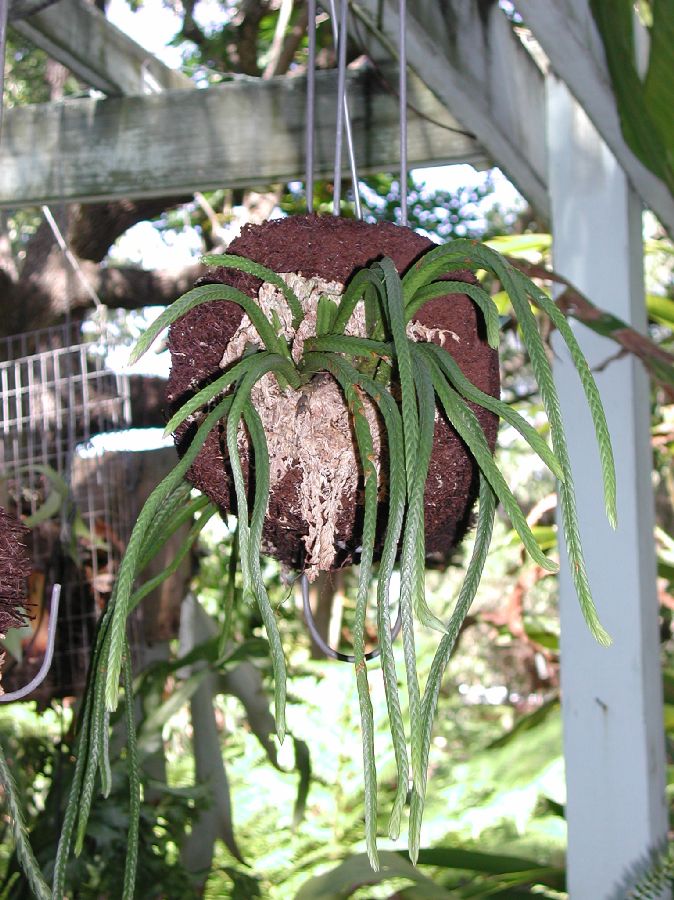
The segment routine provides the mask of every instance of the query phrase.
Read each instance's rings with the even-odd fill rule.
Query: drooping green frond
[[[115,586],[112,598],[105,613],[100,621],[90,667],[90,673],[81,714],[79,731],[75,748],[75,765],[59,837],[52,881],[52,900],[61,900],[65,895],[65,884],[68,860],[72,843],[73,834],[80,811],[84,778],[90,755],[100,753],[100,745],[92,740],[93,722],[102,719],[105,706],[104,690],[97,705],[96,701],[96,688],[98,681],[104,688],[105,678],[100,668],[101,662],[106,656],[109,637],[109,627],[117,587]]]
[[[523,513],[500,471],[495,463],[480,424],[471,409],[467,407],[460,397],[444,379],[439,368],[430,357],[426,357],[430,364],[434,387],[450,423],[466,444],[497,495],[528,553],[537,564],[548,571],[557,572],[558,566],[542,552],[529,526]]]
[[[165,509],[166,503],[161,509],[149,529],[146,538],[144,551],[138,562],[138,573],[141,573],[172,536],[187,524],[192,523],[196,514],[210,504],[209,498],[205,494],[190,498],[192,487],[188,482],[183,482],[185,492],[179,490],[174,492],[169,499],[171,500],[169,509]],[[157,519],[161,522],[160,526],[156,525]]]
[[[293,328],[297,331],[304,317],[303,308],[296,294],[276,272],[260,264],[243,257],[230,254],[215,254],[202,257],[203,265],[223,267],[245,272],[277,287],[283,294],[291,311]]]
[[[442,281],[424,286],[419,289],[410,300],[406,302],[405,313],[407,323],[411,320],[419,309],[429,300],[452,293],[464,293],[472,299],[482,312],[485,323],[488,345],[494,349],[498,349],[500,332],[499,316],[497,307],[487,292],[479,286],[461,281]]]
[[[435,434],[436,407],[434,390],[429,370],[421,356],[413,352],[412,357],[419,414],[419,435],[413,480],[408,496],[408,509],[405,536],[410,530],[413,558],[411,568],[412,597],[415,614],[421,624],[439,631],[444,632],[444,624],[432,614],[426,602],[424,573],[425,569],[425,540],[424,525],[425,491]],[[405,558],[406,544],[404,540],[403,547],[403,561]]]
[[[24,820],[17,788],[2,748],[0,746],[0,784],[3,790],[4,799],[15,843],[17,856],[35,897],[39,900],[49,900],[51,893],[45,881],[31,846],[27,829]]]
[[[183,561],[194,545],[204,528],[218,511],[214,503],[207,503],[200,516],[193,523],[186,537],[182,542],[171,561],[163,570],[148,580],[133,592],[129,600],[129,612],[133,611],[144,597],[148,595],[166,580],[178,571]],[[193,512],[191,518],[195,518]]]
[[[550,425],[553,449],[565,477],[559,491],[563,526],[572,577],[584,617],[595,638],[603,645],[610,643],[610,638],[600,623],[590,589],[582,551],[576,509],[572,475],[559,402],[545,348],[529,304],[529,293],[535,294],[535,287],[524,289],[522,276],[497,253],[486,246],[467,240],[457,240],[448,245],[436,247],[423,257],[405,276],[406,287],[412,293],[442,274],[448,268],[459,265],[473,269],[484,268],[494,273],[507,293],[513,306],[539,387]],[[600,452],[603,462],[610,466],[603,437]],[[612,478],[608,468],[603,476],[611,482]],[[611,518],[611,492],[609,488],[609,518]]]
[[[446,632],[441,640],[432,663],[423,696],[421,716],[421,781],[415,781],[411,802],[409,838],[410,857],[415,864],[419,853],[421,828],[426,791],[428,762],[432,729],[443,675],[453,651],[459,632],[477,592],[486,561],[492,535],[496,506],[496,496],[487,478],[481,472],[477,528],[473,552]]]
[[[336,354],[310,353],[306,361],[319,369],[324,368],[336,375],[340,373],[353,383],[357,383],[377,405],[384,420],[388,445],[388,515],[377,581],[377,619],[381,658],[388,712],[397,770],[397,787],[389,825],[389,836],[396,840],[399,834],[402,815],[408,791],[409,769],[405,732],[398,690],[398,683],[391,634],[390,585],[403,523],[406,502],[406,483],[403,457],[404,453],[401,416],[396,403],[391,394],[371,379],[359,372],[345,360]]]
[[[401,557],[401,578],[400,601],[403,645],[410,714],[410,732],[414,744],[414,736],[419,733],[420,691],[416,662],[413,597],[415,588],[418,584],[415,572],[418,556],[419,524],[418,520],[409,522],[410,515],[409,498],[413,494],[420,434],[419,425],[419,413],[411,354],[405,328],[404,303],[401,281],[394,265],[390,259],[385,258],[376,265],[382,270],[386,290],[384,300],[395,351],[398,376],[400,385],[404,457],[408,501]],[[412,746],[412,776],[415,781],[419,774],[415,770],[415,754]]]
[[[252,388],[262,375],[264,371],[254,370],[245,375],[235,394],[227,419],[226,437],[237,502],[240,555],[244,601],[257,603],[266,629],[271,648],[276,698],[276,726],[279,742],[283,742],[286,730],[285,719],[286,669],[281,640],[273,609],[270,603],[259,572],[259,562],[261,527],[268,500],[269,486],[269,466],[263,429],[259,428],[256,416],[252,415],[249,398]],[[257,446],[253,445],[253,451],[257,450],[256,463],[260,468],[261,489],[256,488],[254,506],[258,507],[252,541],[245,484],[238,448],[238,429],[244,410],[248,410],[248,417],[253,429],[251,440],[256,439]]]
[[[126,729],[127,733],[127,766],[129,781],[129,821],[124,876],[122,891],[122,900],[134,900],[138,856],[141,797],[141,781],[134,712],[133,678],[131,662],[131,651],[127,640],[125,645],[122,671],[123,675]]]
[[[434,359],[456,390],[469,400],[497,415],[517,430],[543,462],[561,482],[565,479],[559,462],[547,443],[535,429],[508,404],[485,393],[473,385],[463,374],[459,366],[450,354],[442,348],[430,343],[426,344],[418,344],[423,353],[432,354]]]
[[[96,782],[99,772],[99,758],[101,745],[100,736],[100,731],[105,725],[105,717],[99,716],[91,720],[91,748],[87,756],[87,762],[83,780],[77,816],[77,830],[74,851],[75,855],[79,856],[82,850],[90,813]],[[99,679],[94,686],[94,707],[98,708],[102,700],[104,685],[103,679]]]
[[[596,640],[607,647],[612,640],[601,624],[592,596],[583,555],[576,506],[574,484],[559,401],[546,352],[526,295],[511,276],[509,270],[499,274],[508,291],[521,328],[549,421],[553,448],[564,473],[564,480],[559,486],[559,494],[563,529],[571,574],[584,618]]]
[[[364,643],[367,606],[376,533],[378,485],[377,471],[374,462],[374,448],[370,429],[357,383],[347,377],[343,369],[333,367],[332,371],[340,384],[352,416],[363,473],[365,500],[358,589],[353,629],[354,663],[360,710],[364,769],[365,801],[365,830],[367,851],[371,866],[377,872],[379,867],[376,838],[377,822],[377,781],[374,742],[374,717],[368,682]]]
[[[297,384],[297,374],[294,365],[280,354],[262,351],[247,356],[229,369],[224,374],[189,398],[172,417],[166,425],[165,434],[172,434],[190,416],[204,409],[213,400],[222,394],[226,389],[239,380],[250,371],[274,372],[277,377],[281,376],[291,383]]]
[[[263,426],[258,414],[248,398],[242,407],[242,413],[249,433],[254,454],[255,472],[255,494],[248,538],[250,576],[253,590],[268,637],[271,649],[275,696],[275,716],[277,733],[282,743],[285,735],[286,675],[285,658],[273,608],[269,600],[262,576],[260,565],[261,541],[263,525],[269,498],[269,462],[267,444]],[[241,510],[239,510],[239,528],[241,528]],[[244,578],[244,592],[246,587]]]
[[[162,331],[185,315],[191,310],[203,304],[220,300],[224,300],[237,304],[248,316],[266,349],[272,352],[276,352],[286,357],[291,355],[286,341],[276,330],[257,303],[241,291],[224,284],[209,284],[197,287],[183,295],[158,316],[138,340],[129,357],[129,365],[133,365],[144,355]]]
[[[617,492],[615,467],[611,439],[600,394],[590,368],[567,319],[547,294],[533,283],[522,273],[517,270],[513,270],[515,277],[523,289],[548,316],[561,335],[567,346],[581,381],[592,417],[600,456],[606,511],[609,522],[614,529],[617,524]]]
[[[208,414],[192,440],[188,449],[178,464],[153,491],[144,506],[132,531],[117,577],[115,601],[111,606],[111,632],[105,696],[107,708],[113,712],[118,706],[119,684],[129,600],[137,572],[138,561],[141,555],[147,529],[164,500],[180,485],[213,427],[227,414],[232,402],[232,397],[226,397]]]

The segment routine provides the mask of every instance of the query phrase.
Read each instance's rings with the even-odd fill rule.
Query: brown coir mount
[[[253,260],[279,273],[296,273],[308,279],[317,277],[346,286],[356,271],[385,256],[392,259],[401,275],[435,244],[409,229],[388,223],[375,224],[329,216],[304,215],[247,226],[226,252]],[[478,482],[476,464],[442,413],[436,416],[434,443],[425,491],[425,532],[427,563],[443,565],[468,528]],[[241,308],[226,300],[199,305],[172,326],[169,337],[172,365],[167,391],[171,414],[193,394],[222,374],[221,362],[244,317]],[[487,345],[481,314],[465,294],[450,294],[427,302],[416,314],[412,327],[449,350],[467,378],[483,391],[497,397],[500,389],[498,354]],[[303,472],[299,458],[283,460],[283,476],[272,485],[263,534],[263,550],[293,569],[303,569],[310,525],[303,516],[301,499]],[[223,423],[211,432],[187,477],[217,504],[223,513],[236,510]],[[345,491],[334,511],[334,555],[328,569],[351,564],[357,556],[362,515],[362,491]],[[258,279],[230,269],[218,268],[209,270],[199,283],[227,283],[257,299],[262,284]],[[495,446],[498,418],[482,408],[473,406],[491,448]],[[175,435],[178,452],[184,452],[200,421],[182,426]],[[296,427],[297,396],[289,398],[282,415],[289,431]],[[451,272],[451,279],[475,282],[470,272]],[[248,478],[247,445],[241,446],[244,475]],[[380,493],[382,520],[385,508],[385,480]],[[354,467],[357,457],[353,438]]]
[[[4,635],[11,628],[20,627],[26,624],[25,606],[28,594],[28,577],[33,569],[25,543],[29,530],[0,506],[0,634]]]

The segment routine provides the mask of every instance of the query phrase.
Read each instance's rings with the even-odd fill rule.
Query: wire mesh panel
[[[33,524],[30,537],[33,571],[29,584],[34,620],[24,640],[22,663],[8,664],[2,681],[8,690],[28,680],[41,663],[49,616],[44,602],[54,582],[62,583],[62,603],[53,665],[49,677],[37,693],[40,698],[78,694],[84,685],[96,619],[109,598],[116,571],[132,526],[125,454],[93,450],[90,438],[130,427],[130,405],[128,379],[110,369],[106,362],[111,339],[83,341],[79,325],[63,325],[0,340],[0,385],[2,398],[0,412],[0,505]]]

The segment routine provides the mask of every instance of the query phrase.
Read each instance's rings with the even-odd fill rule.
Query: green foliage
[[[133,605],[132,584],[156,517],[181,487],[184,475],[213,425],[226,416],[227,443],[237,497],[239,553],[244,600],[256,601],[270,641],[276,696],[276,727],[281,742],[285,734],[285,662],[278,629],[260,569],[260,542],[269,486],[269,468],[264,431],[249,398],[252,387],[266,372],[275,372],[296,388],[319,371],[329,371],[342,387],[353,419],[364,479],[365,509],[360,578],[354,626],[355,668],[363,727],[366,837],[370,862],[376,870],[377,788],[374,747],[374,723],[364,656],[364,626],[376,521],[377,483],[372,457],[372,441],[359,392],[368,391],[387,414],[389,458],[401,461],[399,497],[385,531],[389,546],[388,568],[400,550],[403,641],[410,723],[410,743],[413,784],[410,852],[413,862],[418,855],[431,729],[442,676],[484,567],[497,494],[532,557],[544,568],[555,568],[541,550],[493,459],[473,413],[446,374],[452,372],[451,357],[438,347],[431,352],[405,335],[406,309],[415,303],[418,292],[432,289],[437,279],[459,267],[490,270],[500,279],[518,313],[551,422],[556,469],[563,475],[568,552],[580,570],[577,581],[584,611],[596,636],[605,642],[582,568],[569,465],[549,366],[527,297],[536,291],[491,250],[464,240],[430,250],[401,280],[389,259],[374,264],[344,296],[344,305],[331,320],[335,338],[339,338],[359,295],[369,298],[371,332],[389,338],[382,346],[371,340],[358,348],[352,365],[340,351],[318,350],[320,340],[331,340],[331,333],[307,346],[303,360],[296,367],[286,352],[254,351],[232,368],[230,378],[199,399],[215,406],[200,425],[185,457],[151,496],[136,525],[119,575],[115,595],[100,629],[93,683],[88,693],[79,757],[89,759],[88,771],[100,770],[106,755],[97,735],[107,728],[105,709],[115,711],[123,652],[124,622]],[[436,393],[450,422],[468,444],[483,474],[478,542],[455,613],[438,650],[422,697],[418,676],[414,629],[415,618],[444,632],[446,627],[430,611],[425,598],[424,577],[423,492],[433,436]],[[392,650],[385,642],[382,647],[396,763],[398,789],[389,827],[392,835],[398,834],[408,772],[408,759]],[[610,517],[614,476],[601,407],[591,376],[572,345],[596,420],[607,489],[607,507]],[[136,357],[147,348],[160,329],[197,303],[221,298],[222,286],[205,286],[190,292],[142,339]],[[237,440],[240,419],[246,421],[255,460],[256,481],[252,517],[249,512]],[[272,321],[266,320],[258,329],[262,342],[280,350]],[[75,780],[70,800],[77,807],[90,778],[84,770]],[[63,873],[68,853],[70,825],[68,815],[56,873]],[[217,257],[209,261],[249,270],[254,264],[237,258]],[[389,360],[393,360],[401,399],[393,399]],[[299,302],[285,290],[297,328],[301,313]],[[195,403],[188,401],[172,424],[196,413]],[[368,352],[364,372],[358,368],[362,349]],[[388,607],[388,590],[378,598],[380,607]],[[323,329],[329,329],[331,316],[322,316]],[[277,275],[255,272],[278,282]]]
[[[397,853],[382,853],[382,869],[377,875],[368,870],[364,856],[352,856],[324,875],[313,878],[305,884],[296,896],[296,900],[347,900],[364,886],[387,883],[393,881],[404,884],[396,892],[397,897],[435,898],[442,900],[453,898],[484,897],[492,895],[501,897],[529,896],[528,890],[516,894],[511,891],[516,888],[537,887],[536,896],[557,897],[559,889],[563,889],[565,880],[563,870],[543,865],[539,861],[453,848],[439,848],[421,852],[418,867],[414,867]],[[544,887],[554,888],[556,893],[549,893]],[[424,873],[432,866],[432,877]],[[457,878],[453,875],[455,870],[462,874]],[[447,878],[447,869],[452,874]]]
[[[484,229],[484,213],[479,209],[483,201],[493,195],[494,187],[491,179],[488,175],[482,184],[453,192],[440,189],[430,191],[410,174],[407,181],[408,213],[410,227],[431,234],[444,241],[465,237],[479,237],[483,239],[491,235],[491,228]],[[400,176],[389,174],[380,174],[364,178],[362,183],[365,202],[365,216],[373,221],[399,221],[400,199]]]
[[[648,28],[649,42],[649,60],[646,75],[642,78],[637,67],[634,34],[634,4],[626,0],[591,0],[590,6],[603,41],[606,57],[620,116],[623,135],[628,145],[644,164],[668,186],[670,192],[674,195],[674,124],[671,113],[674,103],[674,87],[672,81],[672,47],[674,43],[674,0],[655,0],[650,4]]]
[[[27,813],[30,837],[44,881],[51,881],[62,809],[61,804],[73,774],[72,747],[68,737],[62,745],[49,736],[54,730],[53,712],[38,717],[24,704],[18,711],[16,703],[12,709],[13,717],[1,721],[2,740],[14,771],[28,774],[29,780],[19,786],[23,806]],[[140,810],[139,870],[136,896],[177,900],[193,894],[193,882],[176,857],[175,851],[189,824],[206,804],[206,795],[198,790],[173,792],[167,787],[151,801],[142,803]],[[121,876],[127,860],[128,822],[127,780],[124,776],[125,763],[124,759],[114,759],[111,770],[111,792],[108,799],[94,798],[82,855],[68,860],[64,890],[85,900],[120,896]],[[12,900],[27,900],[37,895],[20,876],[19,859],[14,854],[2,871],[2,896]]]

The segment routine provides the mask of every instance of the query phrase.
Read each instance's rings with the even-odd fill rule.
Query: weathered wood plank
[[[543,138],[545,127],[545,98],[543,76],[515,34],[498,4],[468,3],[463,0],[424,0],[420,3],[408,4],[407,23],[407,51],[409,68],[416,73],[466,129],[473,133],[530,203],[545,216],[549,215],[546,152]],[[397,0],[354,0],[354,36],[359,39],[367,36],[368,52],[378,58],[396,48],[399,17]]]
[[[0,206],[8,207],[58,201],[88,201],[127,197],[173,195],[225,186],[236,187],[304,179],[305,80],[300,77],[283,77],[270,80],[244,79],[202,90],[167,92],[139,97],[75,100],[42,106],[16,108],[7,111],[0,146]],[[398,165],[398,116],[396,100],[370,69],[349,72],[349,93],[359,170],[363,172],[387,171]],[[411,165],[436,165],[460,162],[486,165],[486,154],[478,142],[451,129],[460,127],[422,82],[412,78],[409,91],[411,105],[419,112],[411,113],[409,125],[409,156]],[[333,163],[336,73],[323,71],[317,77],[316,175],[329,177]],[[395,75],[389,68],[383,75],[394,83]]]
[[[148,88],[174,89],[195,87],[190,79],[165,65],[108,21],[98,9],[82,0],[61,0],[30,17],[13,21],[12,27],[70,70],[87,84],[109,95],[131,95],[147,93]]]

